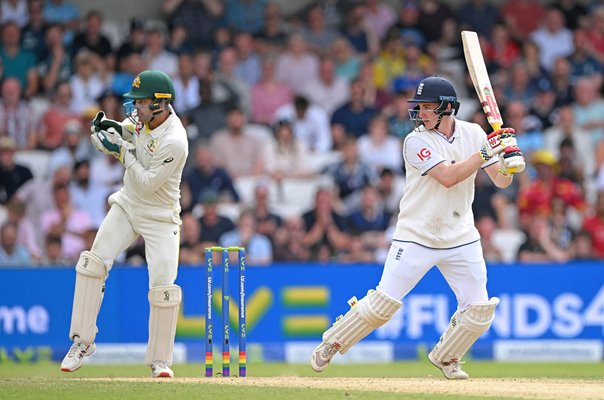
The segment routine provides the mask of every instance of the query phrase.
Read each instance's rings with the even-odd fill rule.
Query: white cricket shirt
[[[471,206],[474,199],[474,180],[476,173],[448,189],[426,173],[431,169],[444,161],[451,163],[463,161],[478,151],[487,141],[485,132],[479,125],[455,119],[454,132],[450,139],[435,131],[428,131],[423,126],[413,131],[405,138],[403,152],[406,168],[406,185],[404,194],[400,202],[400,209],[394,237],[396,241],[413,242],[430,248],[447,249],[470,243],[480,239],[479,233],[475,227]],[[495,156],[481,167],[484,168],[498,161]]]

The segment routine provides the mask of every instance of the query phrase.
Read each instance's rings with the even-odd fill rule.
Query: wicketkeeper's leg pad
[[[458,311],[453,315],[448,329],[441,337],[439,341],[430,354],[433,359],[447,366],[453,360],[457,361],[461,359],[482,334],[489,329],[493,321],[496,306],[499,304],[499,298],[493,297],[489,301],[482,303],[477,303],[470,305],[467,309],[462,312]]]
[[[401,307],[401,301],[393,298],[379,290],[372,290],[366,296],[356,303],[351,300],[351,309],[342,317],[337,320],[332,327],[323,334],[323,342],[333,343],[337,346],[339,353],[344,354],[352,346],[362,339],[374,330],[389,321],[397,310]]]
[[[182,293],[181,288],[177,285],[171,284],[169,285],[163,285],[151,288],[148,294],[150,306],[149,329],[149,339],[145,359],[146,365],[150,366],[155,361],[163,361],[172,366],[174,342],[178,315],[179,308],[182,298]]]
[[[70,340],[77,336],[85,343],[90,344],[94,341],[97,331],[96,321],[100,308],[104,292],[104,285],[107,274],[107,267],[99,257],[90,251],[83,251],[80,256],[75,268],[76,270],[76,279],[72,312],[70,332]]]

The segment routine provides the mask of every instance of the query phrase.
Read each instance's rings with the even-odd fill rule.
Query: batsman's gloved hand
[[[480,153],[481,156],[485,162],[492,158],[492,157],[501,153],[506,147],[513,146],[517,146],[517,142],[515,136],[515,130],[512,128],[504,128],[496,130],[487,136],[487,143],[481,148]]]
[[[98,132],[94,132],[91,136],[91,140],[94,146],[103,153],[113,156],[123,163],[124,161],[125,152],[136,149],[134,145],[123,140],[119,134],[115,131],[99,130]]]
[[[523,154],[518,146],[507,146],[503,152],[499,154],[500,172],[504,175],[512,175],[521,172],[525,169],[525,160]]]

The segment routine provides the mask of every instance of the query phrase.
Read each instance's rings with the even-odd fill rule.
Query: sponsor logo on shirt
[[[431,157],[431,151],[426,148],[422,148],[417,154],[417,155],[420,160],[421,161],[425,161]]]
[[[173,157],[169,157],[163,161],[163,164],[167,164],[172,162],[174,159]]]

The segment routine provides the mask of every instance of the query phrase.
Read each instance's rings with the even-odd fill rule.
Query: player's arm
[[[152,158],[148,170],[141,164],[132,153],[128,152],[124,155],[124,165],[126,169],[126,174],[129,174],[135,187],[144,194],[150,194],[155,192],[164,184],[183,161],[187,154],[186,143],[178,142],[166,142]]]

